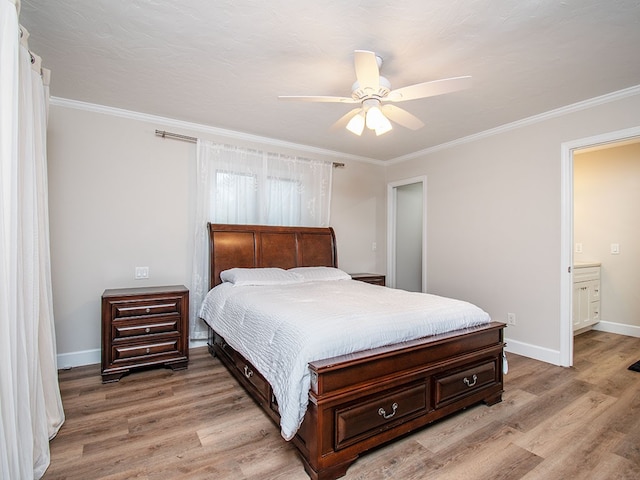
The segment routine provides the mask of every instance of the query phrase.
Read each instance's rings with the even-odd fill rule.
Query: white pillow
[[[237,286],[277,285],[283,285],[297,283],[301,283],[301,278],[295,273],[279,268],[233,268],[221,272],[220,277],[223,282],[231,283]]]
[[[351,279],[351,276],[347,273],[337,268],[319,266],[317,267],[298,267],[287,270],[288,272],[292,272],[302,277],[302,281],[306,282],[315,281],[323,281],[346,280]]]

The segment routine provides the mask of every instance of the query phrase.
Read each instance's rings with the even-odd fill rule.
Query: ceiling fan
[[[330,102],[356,104],[360,103],[359,107],[353,109],[335,122],[332,128],[340,128],[344,126],[354,134],[361,135],[365,127],[375,131],[376,135],[381,135],[392,129],[391,120],[409,129],[416,130],[424,126],[423,122],[415,116],[407,111],[394,105],[382,102],[398,102],[434,96],[468,88],[471,84],[471,76],[462,76],[420,83],[392,90],[389,80],[379,74],[379,70],[382,64],[382,58],[371,51],[357,50],[353,53],[357,81],[353,84],[351,97],[325,96],[279,96],[278,99],[287,100],[317,102]]]

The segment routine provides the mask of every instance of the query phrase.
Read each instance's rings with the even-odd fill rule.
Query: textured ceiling
[[[126,0],[22,0],[20,22],[30,31],[30,48],[43,57],[43,65],[52,70],[51,92],[53,96],[172,118],[372,159],[389,160],[537,114],[640,84],[640,0],[412,0],[408,1],[352,0],[301,1],[281,0]],[[385,59],[380,72],[397,88],[415,83],[463,75],[473,76],[473,88],[445,95],[397,104],[420,118],[427,125],[415,132],[396,125],[392,131],[379,137],[367,130],[360,138],[342,129],[334,132],[328,127],[354,106],[341,104],[284,102],[276,98],[280,95],[326,95],[349,96],[354,79],[353,50],[373,50]]]

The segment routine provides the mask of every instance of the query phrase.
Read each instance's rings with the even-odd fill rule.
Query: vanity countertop
[[[579,268],[596,267],[600,267],[602,263],[598,262],[580,261],[582,262],[574,262],[574,268]]]

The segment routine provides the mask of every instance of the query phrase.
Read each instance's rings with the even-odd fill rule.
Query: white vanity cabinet
[[[574,265],[573,274],[573,332],[595,325],[600,319],[600,272],[601,268],[599,263],[583,263]]]

